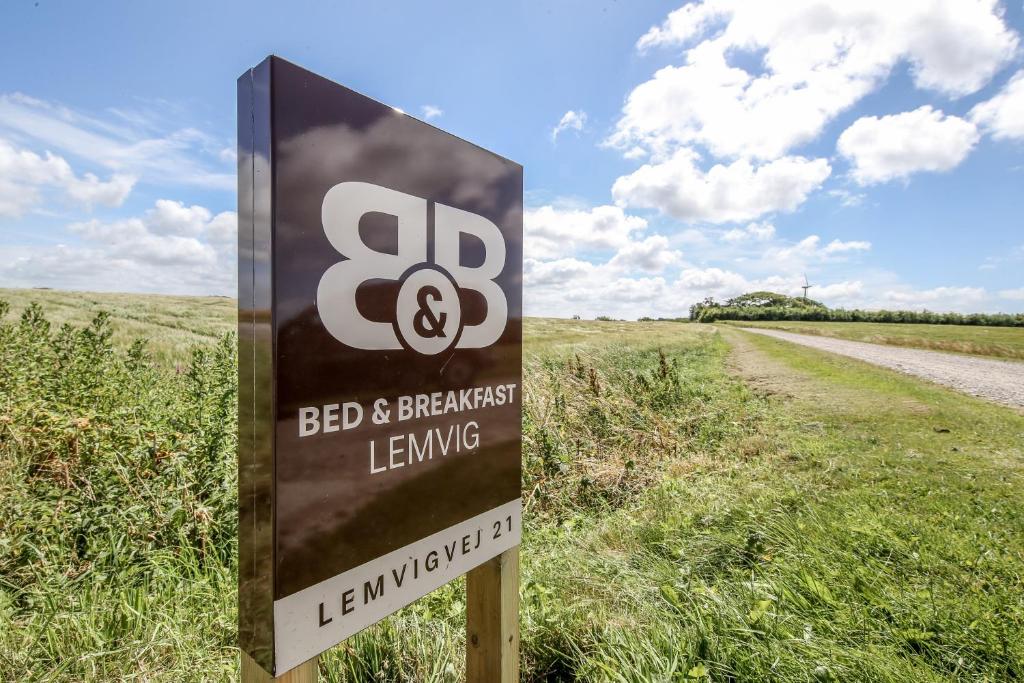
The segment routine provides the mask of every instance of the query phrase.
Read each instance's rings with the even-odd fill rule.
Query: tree
[[[757,291],[743,294],[728,300],[724,305],[728,307],[748,307],[765,308],[769,307],[786,309],[795,308],[826,308],[823,304],[817,301],[798,297],[792,297],[769,291]]]
[[[717,308],[721,306],[718,302],[715,301],[713,297],[706,297],[702,302],[691,304],[689,311],[689,316],[691,320],[697,320],[701,317],[701,313],[704,309],[711,308]]]

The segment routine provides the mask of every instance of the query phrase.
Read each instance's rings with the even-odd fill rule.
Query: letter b
[[[483,296],[487,305],[487,312],[484,320],[478,325],[466,326],[456,348],[479,348],[491,345],[498,339],[504,330],[508,315],[507,300],[504,293],[494,280],[503,270],[506,258],[506,248],[504,238],[496,225],[482,216],[441,204],[435,203],[435,259],[438,265],[446,269],[461,287],[474,290]],[[460,260],[460,233],[469,234],[479,239],[484,244],[485,254],[483,263],[477,267],[464,267]]]
[[[426,224],[427,203],[424,199],[372,184],[360,182],[345,182],[334,186],[327,193],[322,204],[322,218],[325,234],[334,248],[349,259],[335,264],[324,273],[317,290],[317,306],[321,320],[330,334],[347,345],[360,349],[381,350],[402,348],[390,324],[366,320],[356,308],[356,291],[360,284],[371,279],[397,280],[408,268],[427,259]],[[396,216],[398,225],[398,254],[387,254],[370,249],[359,236],[359,221],[365,214],[375,212]]]

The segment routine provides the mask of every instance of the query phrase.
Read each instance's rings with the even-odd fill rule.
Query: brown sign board
[[[274,56],[268,58],[238,80],[239,242],[239,620],[241,648],[269,673],[281,674],[519,543],[521,502],[522,168],[517,164]]]

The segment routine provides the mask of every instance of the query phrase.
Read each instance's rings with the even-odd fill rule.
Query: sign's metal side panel
[[[238,443],[239,547],[239,580],[241,587],[251,586],[254,572],[252,564],[253,552],[252,517],[253,512],[252,479],[254,447],[253,385],[254,317],[252,252],[253,248],[253,166],[252,73],[250,69],[237,80],[237,92],[238,274],[237,323],[238,345]],[[255,623],[252,617],[253,603],[251,592],[243,588],[238,595],[240,650],[251,653],[255,649],[253,634]]]
[[[272,380],[270,251],[271,189],[270,70],[268,60],[241,76],[238,81],[238,187],[239,247],[238,251],[239,437],[238,449],[239,489],[239,646],[265,670],[273,672],[273,457],[271,384]]]

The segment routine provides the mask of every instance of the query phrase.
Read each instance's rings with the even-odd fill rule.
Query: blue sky
[[[520,162],[526,173],[525,303],[529,315],[678,315],[703,296],[728,297],[756,287],[798,293],[805,273],[816,286],[810,292],[831,305],[945,310],[1024,311],[1024,233],[1021,192],[1024,182],[1024,89],[1021,5],[977,0],[752,3],[735,0],[680,2],[218,3],[11,2],[0,11],[0,286],[227,294],[234,293],[234,192],[235,78],[272,52]]]

